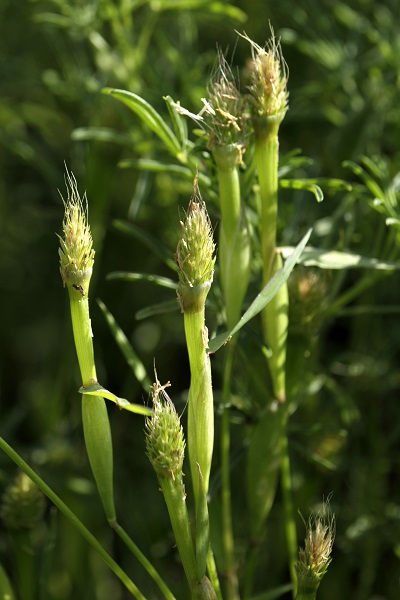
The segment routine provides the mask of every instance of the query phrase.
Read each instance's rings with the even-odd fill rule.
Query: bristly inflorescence
[[[60,270],[64,286],[73,287],[83,295],[86,294],[92,272],[92,268],[94,263],[94,256],[93,243],[87,216],[87,201],[86,194],[81,198],[78,191],[75,176],[67,171],[65,177],[67,189],[67,199],[63,200],[65,210],[63,224],[63,229],[64,237],[59,236],[60,242],[59,254],[60,260]]]
[[[207,88],[208,95],[208,99],[203,99],[204,107],[201,112],[204,116],[204,120],[208,126],[210,131],[210,139],[209,144],[211,149],[216,145],[224,146],[233,145],[238,149],[240,161],[243,152],[245,135],[245,124],[244,99],[239,90],[231,69],[221,50],[218,53],[216,63]]]
[[[299,589],[317,589],[332,560],[331,556],[335,535],[335,516],[330,512],[329,499],[323,503],[322,508],[317,514],[311,515],[306,526],[305,546],[299,550],[298,559],[296,566],[296,570]]]
[[[177,248],[175,258],[179,268],[179,275],[180,285],[192,288],[204,284],[211,285],[213,278],[215,259],[214,253],[215,247],[213,239],[213,229],[203,200],[198,187],[197,176],[194,183],[194,192],[190,202],[185,221],[181,221],[182,233]]]
[[[271,36],[265,47],[261,47],[244,34],[243,37],[251,44],[252,50],[252,59],[249,65],[249,102],[251,111],[255,117],[271,117],[280,115],[284,116],[288,108],[288,99],[289,95],[287,90],[288,76],[288,67],[283,57],[280,42],[276,40],[272,26],[271,28]]]
[[[156,375],[156,383],[152,386],[153,392],[153,412],[152,416],[146,419],[146,448],[149,459],[158,476],[173,479],[182,474],[185,446],[184,434],[180,420],[173,403],[164,389],[171,384],[160,385]]]

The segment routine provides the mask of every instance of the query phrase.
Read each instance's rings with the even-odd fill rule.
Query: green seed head
[[[13,483],[7,488],[2,498],[1,513],[2,520],[7,527],[11,529],[32,529],[41,519],[43,515],[45,507],[45,500],[43,494],[39,489],[25,473],[20,472]]]
[[[183,431],[179,417],[171,400],[165,391],[165,387],[170,386],[169,382],[162,387],[156,378],[156,382],[153,386],[153,415],[146,420],[146,448],[148,457],[156,472],[158,477],[169,478],[174,480],[182,474],[182,470],[184,457],[185,443]]]
[[[213,234],[212,226],[204,202],[201,197],[196,178],[194,184],[194,193],[189,205],[185,221],[181,222],[182,232],[177,248],[175,258],[179,268],[179,279],[178,296],[184,313],[189,307],[184,297],[186,293],[195,300],[200,296],[204,307],[206,296],[211,286],[215,264]]]
[[[232,161],[234,165],[241,163],[244,146],[245,129],[244,124],[244,101],[238,89],[231,70],[223,54],[219,51],[215,68],[208,86],[208,100],[203,100],[204,104],[203,112],[205,121],[210,129],[210,138],[209,145],[217,161],[220,153],[215,156],[215,151],[224,148],[228,153],[227,160]]]
[[[63,200],[65,209],[63,224],[63,229],[64,237],[60,239],[60,247],[59,251],[60,261],[60,271],[64,286],[67,286],[70,292],[74,289],[74,292],[83,296],[87,295],[94,262],[94,254],[92,238],[87,218],[87,203],[86,194],[81,200],[77,187],[75,176],[67,171],[66,176],[67,194],[68,192],[67,200]]]
[[[250,81],[249,90],[250,94],[249,99],[250,107],[255,118],[275,117],[282,120],[288,108],[288,93],[287,89],[288,75],[288,67],[283,57],[280,42],[275,39],[273,30],[271,27],[271,37],[264,48],[260,47],[246,36],[244,36],[250,43],[252,47],[252,59],[249,66],[249,77]]]
[[[331,556],[335,534],[335,517],[331,513],[329,505],[329,500],[323,504],[321,511],[315,515],[311,515],[306,526],[305,547],[299,550],[298,559],[296,566],[299,592],[311,592],[317,589],[332,560]]]

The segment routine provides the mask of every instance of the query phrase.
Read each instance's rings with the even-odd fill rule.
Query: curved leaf
[[[308,191],[313,193],[318,203],[323,201],[324,196],[321,188],[310,180],[304,180],[296,179],[292,180],[282,179],[279,182],[279,186],[283,188],[296,189],[300,189]]]
[[[157,111],[145,100],[139,96],[129,91],[111,88],[104,88],[101,92],[112,96],[121,101],[140,117],[143,122],[147,124],[152,131],[161,139],[172,154],[182,162],[185,162],[185,158],[182,153],[182,149],[175,135]]]
[[[78,391],[82,394],[94,396],[98,396],[112,401],[121,409],[127,410],[134,413],[139,414],[146,416],[151,416],[153,412],[150,408],[136,404],[128,403],[130,402],[125,399],[117,396],[111,392],[101,386],[102,385],[95,381],[89,385],[81,387]]]

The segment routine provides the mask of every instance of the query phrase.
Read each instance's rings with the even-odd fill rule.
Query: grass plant
[[[1,486],[0,598],[27,600],[155,598],[229,600],[314,599],[398,597],[398,496],[396,489],[398,362],[399,179],[398,170],[398,47],[391,0],[378,6],[369,1],[350,8],[323,0],[306,8],[289,0],[271,8],[269,38],[263,43],[268,24],[252,13],[266,6],[257,0],[247,8],[249,34],[234,35],[246,16],[237,3],[213,1],[92,3],[37,0],[23,16],[7,1],[9,30],[0,43],[29,48],[30,77],[26,77],[16,47],[0,70],[5,91],[0,100],[2,191],[4,231],[0,280],[4,300],[0,480]],[[72,329],[64,312],[51,231],[60,229],[62,204],[57,196],[63,159],[71,153],[65,177],[67,187],[59,251],[61,282],[67,290]],[[298,547],[299,510],[309,517],[304,546]],[[219,48],[235,38],[235,52],[212,51],[219,29]],[[36,82],[34,97],[27,94],[31,80]],[[190,203],[179,225],[179,208]],[[54,201],[48,206],[48,190],[54,190]],[[170,380],[174,401],[166,393]]]

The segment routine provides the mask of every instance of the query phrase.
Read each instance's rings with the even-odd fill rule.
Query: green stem
[[[212,458],[214,438],[214,411],[210,359],[207,351],[208,343],[208,334],[205,324],[204,305],[199,312],[184,312],[184,325],[189,358],[191,377],[188,404],[188,446],[190,466],[195,499],[197,507],[199,492],[198,464],[200,467],[204,484],[205,494],[208,490]]]
[[[261,209],[261,242],[263,266],[263,287],[268,282],[276,271],[282,264],[282,258],[276,254],[276,241],[278,206],[278,150],[279,146],[278,135],[279,124],[271,119],[269,134],[261,139],[257,140],[255,150],[260,189]],[[264,339],[272,351],[269,364],[275,398],[281,403],[285,401],[286,393],[285,373],[287,332],[288,328],[288,294],[287,285],[284,285],[262,312],[262,322]]]
[[[223,600],[221,590],[218,574],[216,566],[213,552],[210,545],[208,550],[207,559],[207,569],[210,580],[216,594],[218,600]]]
[[[113,484],[113,454],[111,430],[106,405],[103,398],[82,394],[82,419],[86,449],[93,474],[108,521],[112,525],[116,519]],[[97,379],[94,357],[93,340],[89,310],[88,296],[82,297],[80,292],[72,288],[68,288],[70,295],[70,308],[74,339],[83,385],[88,385],[92,381]]]
[[[76,516],[59,497],[11,447],[0,436],[0,449],[7,454],[12,461],[27,475],[63,514],[79,532],[82,536],[100,556],[133,596],[138,600],[146,600],[145,596],[141,593],[137,587],[128,576],[100,544],[97,540]]]
[[[198,583],[197,576],[196,559],[195,554],[186,501],[186,496],[181,473],[174,478],[160,476],[158,479],[163,492],[176,542],[188,582],[192,592],[194,587]]]
[[[83,385],[87,385],[93,380],[97,380],[94,356],[93,339],[89,309],[88,297],[82,297],[79,291],[68,288],[70,295],[70,308],[74,339]]]
[[[230,468],[230,401],[231,389],[230,385],[232,372],[234,353],[234,342],[228,346],[224,367],[223,390],[223,407],[221,429],[221,455],[222,499],[222,541],[223,545],[227,600],[239,600],[239,595],[237,573],[235,560],[231,505]]]
[[[244,600],[248,600],[252,595],[254,580],[254,576],[257,564],[259,548],[261,539],[251,543],[246,559],[243,581],[243,596]]]
[[[152,564],[141,551],[124,529],[117,522],[112,527],[116,533],[135,557],[145,569],[157,585],[167,600],[176,600],[175,597],[157,571]]]
[[[276,133],[272,133],[262,140],[256,142],[255,153],[260,190],[261,206],[261,221],[260,225],[263,266],[263,286],[271,279],[276,243],[277,219],[278,209],[278,152],[279,144],[277,130]]]
[[[285,523],[286,538],[288,551],[290,576],[293,586],[293,598],[296,598],[297,583],[297,579],[295,567],[297,559],[297,552],[298,548],[297,539],[297,534],[294,516],[292,493],[292,485],[289,450],[288,447],[287,422],[287,414],[286,412],[282,429],[281,450],[281,482]]]
[[[37,588],[37,573],[35,563],[35,552],[32,545],[31,532],[26,530],[11,531],[11,534],[13,542],[18,575],[19,596],[20,600],[33,600],[36,598]]]
[[[240,218],[241,203],[239,176],[238,170],[235,165],[230,168],[218,168],[217,171],[219,187],[219,192],[221,216],[221,228],[226,238],[228,245],[231,245],[234,240]]]
[[[232,166],[230,169],[218,167],[217,172],[218,176],[221,217],[219,248],[219,257],[222,289],[224,296],[226,311],[226,317],[228,328],[233,327],[240,320],[243,302],[248,286],[251,269],[251,241],[245,220],[241,214],[241,203],[239,174],[237,166]]]

